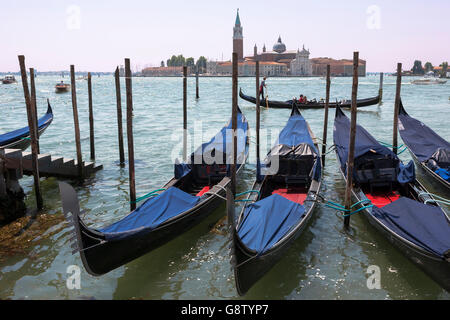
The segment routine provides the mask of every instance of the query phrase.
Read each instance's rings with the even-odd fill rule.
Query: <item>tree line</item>
[[[430,62],[426,62],[424,66],[422,68],[422,62],[419,60],[415,60],[414,63],[413,67],[411,70],[413,74],[419,75],[423,75],[428,72],[433,71],[434,73],[434,67]],[[446,77],[448,71],[448,62],[444,62],[439,65],[441,68],[439,75],[442,77]]]
[[[205,73],[206,71],[206,66],[207,60],[204,56],[200,56],[197,60],[197,61],[192,57],[186,58],[181,54],[177,56],[176,55],[172,55],[172,57],[166,61],[166,66],[164,62],[165,61],[161,61],[161,67],[178,67],[182,66],[193,67],[197,67],[199,71],[199,73]]]

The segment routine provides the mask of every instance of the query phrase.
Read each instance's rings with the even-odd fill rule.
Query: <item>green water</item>
[[[225,227],[219,227],[217,232],[210,231],[212,226],[225,215],[225,205],[221,205],[211,216],[196,227],[156,250],[101,277],[92,277],[84,271],[79,255],[71,255],[69,224],[60,223],[52,227],[52,235],[44,240],[34,242],[26,252],[0,260],[0,298],[27,299],[127,299],[132,298],[155,299],[238,299],[229,260],[229,242]],[[253,299],[450,299],[450,294],[446,292],[395,249],[361,216],[352,217],[350,234],[343,232],[343,220],[331,209],[322,206],[317,209],[310,225],[278,264],[243,297]],[[173,176],[173,150],[181,143],[182,115],[182,78],[133,78],[134,134],[137,197],[158,188]],[[83,209],[87,212],[85,220],[88,225],[98,227],[109,224],[128,214],[128,170],[119,166],[114,78],[93,76],[93,96],[97,161],[105,167],[76,189]],[[201,123],[204,141],[210,138],[228,121],[231,110],[231,78],[200,78],[200,100],[195,101],[195,79],[191,77],[188,81],[188,127],[191,131]],[[54,112],[54,120],[40,140],[41,152],[76,158],[70,93],[55,94],[53,88],[59,77],[36,77],[39,116],[46,111],[46,98],[50,99]],[[449,110],[450,83],[432,86],[417,86],[410,84],[410,78],[404,78],[402,88],[403,102],[408,112],[428,125],[446,139],[450,141]],[[383,105],[368,107],[358,113],[358,121],[379,140],[391,143],[395,78],[385,75]],[[303,93],[310,98],[325,97],[325,80],[318,78],[271,78],[267,81],[269,99],[286,100]],[[0,134],[27,125],[22,88],[20,83],[15,85],[0,85]],[[327,156],[321,193],[328,199],[342,204],[345,186],[339,173],[334,152]],[[76,81],[83,154],[83,159],[89,159],[89,128],[86,80]],[[261,128],[273,133],[264,147],[268,148],[289,117],[290,110],[262,109]],[[62,215],[57,179],[41,179],[46,214]],[[334,78],[331,87],[332,100],[351,97],[351,78]],[[378,93],[379,77],[370,76],[359,80],[358,98],[374,97]],[[317,137],[322,137],[323,123],[323,110],[306,110],[302,112]],[[240,177],[238,191],[245,191],[251,187],[255,174],[254,160],[249,162]],[[66,285],[69,265],[81,266],[81,289],[69,290]],[[366,270],[371,265],[379,266],[381,273],[381,289],[368,289]],[[255,125],[255,106],[239,99],[240,107],[249,121],[253,136]],[[27,206],[33,206],[32,179],[27,177],[20,181],[27,195]],[[241,78],[239,84],[246,94],[255,95],[254,78]],[[328,136],[332,141],[333,109],[329,117]],[[197,131],[191,149],[202,143]],[[125,86],[122,78],[123,105],[125,106]],[[411,158],[405,151],[400,157],[405,161]],[[251,159],[255,154],[255,145],[251,144]],[[418,178],[424,182],[423,176],[419,173]]]

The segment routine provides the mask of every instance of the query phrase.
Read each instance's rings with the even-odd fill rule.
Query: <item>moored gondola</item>
[[[23,128],[15,130],[5,134],[0,134],[0,148],[19,149],[24,150],[29,147],[31,142],[30,137],[29,126]],[[51,123],[53,120],[53,112],[49,102],[47,100],[48,106],[47,113],[38,120],[38,135],[41,136]]]
[[[356,133],[353,177],[354,185],[352,192],[352,199],[358,203],[358,207],[372,225],[415,264],[445,289],[450,292],[450,220],[442,209],[428,192],[415,178],[414,165],[411,160],[408,165],[403,165],[396,154],[381,144],[362,127],[357,124]],[[346,180],[346,167],[350,130],[350,121],[338,106],[336,113],[334,128],[334,143],[336,147],[336,152],[342,175]]]
[[[76,236],[75,252],[79,251],[83,264],[89,274],[97,276],[104,274],[149,252],[185,232],[201,221],[218,207],[226,193],[225,189],[230,182],[228,175],[230,168],[229,162],[232,158],[231,125],[231,119],[229,125],[225,127],[210,141],[205,143],[192,154],[188,163],[175,164],[175,177],[160,189],[161,193],[156,193],[136,209],[119,221],[100,229],[94,229],[87,226],[80,218],[80,210],[75,190],[70,186],[64,183],[60,183],[64,214],[72,213],[72,217],[67,216],[74,225]],[[237,170],[241,170],[245,163],[249,152],[248,135],[248,123],[241,111],[238,111],[237,135],[238,139]]]
[[[239,294],[243,295],[281,259],[294,240],[299,237],[312,217],[321,183],[321,159],[318,146],[308,124],[294,104],[289,120],[280,134],[277,142],[268,154],[264,164],[263,175],[257,178],[242,210],[232,231],[233,247],[233,262],[236,286]]]
[[[400,100],[399,116],[399,124],[398,129],[402,139],[407,147],[415,163],[430,177],[450,195],[450,143],[437,134],[437,133],[423,123],[408,115]]]
[[[286,108],[291,109],[293,102],[301,109],[323,109],[325,106],[325,101],[323,100],[318,101],[314,100],[309,101],[306,103],[300,103],[297,101],[292,100],[282,101],[268,100],[266,104],[266,99],[260,99],[260,107],[265,107],[268,105],[269,108]],[[380,95],[371,98],[361,99],[357,100],[357,107],[364,107],[374,105],[380,103]],[[338,105],[342,108],[351,108],[351,100],[344,100],[339,102],[330,102],[329,105],[330,108],[334,108]],[[255,97],[249,96],[244,94],[240,88],[239,96],[243,99],[249,102],[257,104]]]

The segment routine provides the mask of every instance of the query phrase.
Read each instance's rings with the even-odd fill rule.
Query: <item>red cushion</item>
[[[210,186],[206,186],[201,190],[199,190],[201,191],[197,193],[196,196],[200,197],[201,196],[205,193],[210,190]]]
[[[401,197],[400,196],[397,192],[393,192],[389,193],[382,193],[370,194],[366,194],[367,198],[371,201],[373,205],[380,208],[397,200]]]
[[[289,200],[300,204],[304,204],[303,203],[307,196],[307,193],[301,193],[294,189],[277,189],[273,191],[272,194],[276,194],[280,195]]]

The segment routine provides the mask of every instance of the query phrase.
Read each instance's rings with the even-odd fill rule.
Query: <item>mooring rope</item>
[[[248,190],[235,195],[235,198],[237,198],[246,194],[251,193],[257,193],[259,198],[260,194],[261,193],[257,190]],[[247,199],[235,199],[235,202],[251,202],[255,200]]]
[[[418,194],[419,196],[423,196],[425,195],[430,196],[430,199],[425,200],[424,203],[424,204],[428,204],[428,202],[432,202],[441,203],[448,205],[450,205],[450,200],[438,195],[432,193],[424,192],[419,192]]]
[[[399,145],[401,146],[394,147],[394,146],[389,144],[382,141],[377,141],[381,144],[386,147],[393,148],[393,149],[397,149],[397,150],[403,147],[405,147],[396,154],[399,155],[405,151],[406,149],[407,151],[407,146],[404,146],[404,144]]]
[[[345,217],[350,216],[359,212],[360,212],[365,209],[372,208],[373,206],[372,202],[368,199],[364,199],[355,203],[350,206],[350,209],[346,209],[345,206],[344,206],[340,204],[326,199],[322,195],[318,194],[317,195],[316,199],[308,200],[304,200],[306,201],[310,201],[315,202],[322,203],[326,206],[335,210],[344,212],[340,216]],[[359,209],[353,210],[352,209],[356,206],[363,203],[367,203],[363,205]]]
[[[136,203],[141,201],[147,198],[159,195],[159,194],[156,193],[158,192],[167,190],[165,188],[161,188],[150,192],[143,196],[138,198],[134,201],[130,201],[130,203]]]

